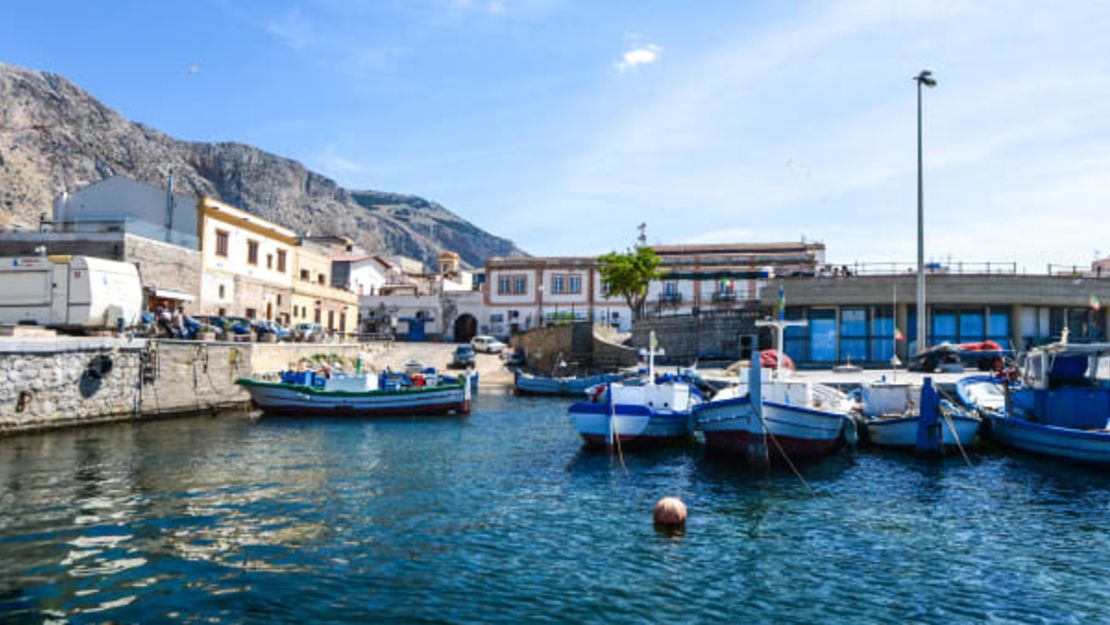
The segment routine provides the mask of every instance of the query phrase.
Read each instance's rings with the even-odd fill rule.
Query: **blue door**
[[[425,320],[413,318],[408,321],[408,341],[420,342],[425,340]]]

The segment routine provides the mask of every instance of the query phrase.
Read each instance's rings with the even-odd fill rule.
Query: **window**
[[[498,294],[505,295],[520,295],[525,293],[527,288],[527,276],[523,275],[498,275]]]
[[[334,321],[335,319],[334,310],[328,310],[328,330],[334,330]]]
[[[503,323],[504,319],[504,315],[500,313],[490,314],[490,323]]]
[[[809,326],[810,334],[810,360],[817,362],[834,362],[836,358],[837,336],[836,313],[835,309],[811,309]]]
[[[875,306],[873,310],[871,329],[871,361],[889,361],[894,354],[894,340],[895,326],[893,314],[893,306]]]
[[[977,308],[973,309],[965,309],[960,311],[959,328],[959,337],[961,342],[971,342],[984,340],[986,332],[984,317],[984,312],[982,308]]]
[[[552,279],[552,294],[561,294],[566,292],[565,276],[561,275],[555,275]]]
[[[282,304],[282,295],[277,293],[276,298],[276,304],[279,306],[283,305]]]
[[[300,270],[300,278],[302,281],[306,281],[306,282],[311,280],[309,270],[305,269],[301,269],[303,270]]]
[[[267,254],[266,257],[266,261],[267,269],[273,269],[273,254]]]
[[[249,319],[254,319],[257,317],[257,313],[256,309],[252,308],[245,308],[245,316]]]
[[[227,316],[227,309],[225,308],[219,308],[217,312],[217,316],[223,317]]]
[[[868,337],[867,308],[842,308],[840,312],[840,350],[839,355],[841,361],[853,360],[857,362],[866,361],[868,357],[867,335]]]
[[[671,280],[663,283],[663,292],[664,296],[673,298],[678,295],[678,285],[676,281]]]
[[[339,329],[342,333],[346,331],[346,311],[341,311],[339,318]]]
[[[277,250],[277,271],[281,273],[286,273],[286,260],[287,254],[285,250]]]
[[[992,307],[989,311],[988,318],[988,327],[987,338],[1000,342],[1005,347],[1010,337],[1010,315],[1008,310],[996,308]]]
[[[216,255],[223,257],[227,257],[229,248],[229,234],[227,231],[216,229],[216,249],[215,251]]]
[[[259,250],[259,242],[252,239],[248,239],[247,244],[247,261],[249,264],[256,265],[258,264]]]
[[[930,335],[926,337],[929,344],[934,345],[944,342],[956,342],[958,336],[957,332],[958,318],[957,311],[950,309],[933,308],[932,313],[932,331]]]
[[[218,287],[218,299],[225,299],[225,285],[221,284]]]
[[[571,293],[578,294],[582,292],[582,277],[579,275],[570,275],[569,278],[569,292]]]
[[[808,326],[787,326],[784,330],[784,350],[789,357],[798,362],[808,361]],[[794,307],[787,307],[784,313],[785,320],[804,320],[806,316],[804,308]]]
[[[314,322],[316,323],[320,323],[322,317],[321,310],[318,308],[315,309],[314,318]]]
[[[325,285],[326,283],[326,278],[325,274],[321,273],[322,274],[318,274],[318,278],[317,280],[319,285]]]

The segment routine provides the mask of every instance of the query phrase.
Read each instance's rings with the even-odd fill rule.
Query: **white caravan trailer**
[[[137,268],[134,264],[84,256],[34,256],[0,258],[0,325],[29,324],[63,328],[111,329],[117,327],[120,319],[127,328],[138,323],[142,310],[142,289]]]

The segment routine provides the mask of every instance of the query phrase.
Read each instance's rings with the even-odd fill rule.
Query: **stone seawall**
[[[756,328],[755,321],[765,316],[764,308],[752,307],[697,315],[678,315],[638,320],[633,327],[633,344],[638,348],[647,348],[651,331],[655,332],[660,347],[666,352],[658,361],[677,364],[691,364],[699,360],[734,360],[740,357],[740,336],[758,334],[761,349],[770,347],[770,335],[767,330]]]
[[[0,339],[0,433],[118,420],[208,412],[246,406],[250,396],[234,383],[239,378],[283,369],[302,360],[318,357],[351,366],[360,353],[373,364],[384,348],[376,344],[285,344],[206,342],[165,340],[60,337],[39,339]]]

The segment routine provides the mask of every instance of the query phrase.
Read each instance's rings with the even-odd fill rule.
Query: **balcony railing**
[[[168,229],[163,226],[140,220],[128,218],[129,219],[101,219],[56,221],[48,220],[40,220],[39,232],[78,233],[125,233],[172,244],[196,250],[200,248],[198,236]]]
[[[738,299],[738,294],[734,291],[718,291],[713,293],[712,300],[715,303],[735,303]]]

